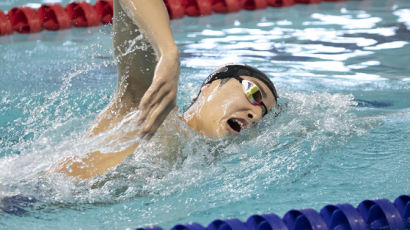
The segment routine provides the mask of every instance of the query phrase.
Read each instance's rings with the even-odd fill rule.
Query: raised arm
[[[179,73],[179,60],[177,47],[173,39],[169,23],[169,18],[166,9],[162,0],[114,0],[113,35],[115,56],[118,67],[118,85],[114,100],[101,115],[98,123],[92,131],[91,136],[111,128],[110,123],[116,123],[122,119],[122,117],[132,110],[138,108],[142,111],[139,121],[142,128],[139,134],[142,138],[150,138],[161,124],[171,110],[175,107],[177,88]]]
[[[94,136],[102,132],[113,129],[116,125],[123,121],[125,117],[137,108],[141,109],[141,116],[137,119],[129,119],[126,123],[142,123],[142,130],[125,131],[121,129],[111,135],[113,139],[121,136],[120,142],[135,141],[139,137],[150,138],[169,113],[175,106],[179,68],[178,52],[171,33],[168,16],[162,0],[114,0],[113,36],[115,57],[118,67],[118,84],[114,98],[99,116],[97,124],[92,128],[90,136]],[[135,142],[121,151],[109,153],[93,152],[81,159],[77,158],[68,158],[55,167],[51,172],[62,172],[80,180],[93,177],[104,173],[124,161],[126,157],[133,153],[139,144]]]

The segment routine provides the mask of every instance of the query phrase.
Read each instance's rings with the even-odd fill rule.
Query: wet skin
[[[120,164],[130,155],[134,153],[139,144],[136,140],[141,138],[150,139],[167,116],[175,107],[180,62],[177,48],[171,34],[167,12],[162,0],[114,0],[113,36],[115,56],[118,67],[118,86],[112,102],[99,114],[95,125],[90,132],[90,137],[112,130],[130,114],[137,110],[141,110],[141,116],[127,120],[126,124],[139,124],[141,129],[118,133],[111,133],[113,139],[121,136],[120,142],[133,142],[128,147],[120,151],[108,153],[97,151],[89,153],[82,158],[74,157],[66,158],[47,173],[61,172],[78,180],[88,179],[103,174]],[[232,79],[221,85],[219,79],[203,87],[197,101],[181,117],[190,127],[202,135],[218,138],[231,134],[239,134],[241,130],[258,121],[263,115],[262,107],[252,105],[245,94],[239,81]],[[267,86],[257,79],[247,76],[242,77],[257,84],[265,93],[262,93],[264,103],[269,111],[276,102]],[[131,41],[135,41],[138,46],[145,45],[147,49],[133,49]]]
[[[264,113],[264,107],[252,105],[243,91],[241,83],[237,80],[233,78],[221,85],[221,80],[217,80],[203,87],[197,101],[184,113],[183,117],[189,126],[201,134],[207,136],[219,138],[231,134],[239,134],[241,130],[260,120]],[[268,109],[268,111],[274,106],[276,102],[272,93],[266,85],[259,80],[248,76],[240,76],[244,79],[254,82],[265,93],[262,93],[262,100]],[[239,124],[240,130],[237,129]]]

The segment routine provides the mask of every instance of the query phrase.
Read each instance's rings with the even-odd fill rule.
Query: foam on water
[[[21,194],[34,196],[45,202],[80,203],[111,203],[138,196],[155,195],[166,196],[202,184],[225,183],[229,177],[230,183],[223,186],[215,186],[222,192],[232,186],[236,188],[241,187],[240,191],[235,191],[232,199],[238,199],[252,192],[251,188],[257,184],[283,183],[289,179],[293,181],[312,171],[323,156],[322,150],[334,145],[341,145],[347,140],[364,134],[376,123],[359,119],[352,111],[356,109],[357,104],[351,95],[320,93],[309,94],[287,91],[282,93],[281,111],[277,110],[278,116],[274,118],[275,114],[271,113],[259,124],[259,128],[251,128],[239,136],[216,140],[201,137],[191,132],[187,135],[185,125],[175,114],[163,126],[152,142],[141,142],[134,155],[110,173],[84,182],[77,183],[61,175],[44,177],[44,173],[67,156],[82,156],[97,149],[103,152],[117,151],[130,143],[120,143],[119,138],[106,141],[115,130],[90,138],[84,138],[89,122],[76,127],[80,120],[87,120],[95,111],[87,111],[88,115],[84,118],[72,115],[71,111],[75,110],[78,105],[71,103],[72,99],[64,98],[60,105],[72,104],[64,107],[66,113],[54,113],[54,119],[41,119],[41,123],[34,126],[42,126],[46,128],[35,130],[32,138],[13,145],[12,150],[20,154],[10,154],[0,159],[1,195],[6,196]],[[27,133],[33,131],[29,121],[35,117],[47,117],[41,112],[54,103],[55,97],[51,96],[46,98],[41,107],[29,112],[28,121],[22,121],[28,128],[22,132]],[[174,148],[164,145],[164,140],[171,132],[176,139],[171,141]],[[117,129],[133,129],[138,128],[129,124],[125,127],[120,124]],[[172,156],[164,160],[162,155],[169,155],[173,151]],[[56,94],[61,94],[64,90],[63,86]],[[259,178],[257,183],[251,178]],[[244,185],[249,186],[235,186],[231,184]],[[3,97],[2,101],[9,101]]]
[[[0,198],[19,194],[35,197],[38,201],[23,208],[30,212],[22,218],[0,212],[0,229],[29,228],[35,223],[38,228],[132,228],[153,224],[169,227],[178,222],[197,221],[205,225],[212,219],[230,217],[244,218],[256,212],[273,212],[281,214],[292,208],[318,208],[328,203],[356,202],[369,198],[383,197],[390,198],[409,191],[408,167],[410,107],[408,100],[410,88],[408,60],[409,38],[408,3],[402,0],[390,6],[384,1],[371,1],[374,5],[367,9],[360,6],[370,1],[348,1],[344,3],[322,3],[315,8],[298,5],[293,7],[197,18],[186,18],[172,22],[176,41],[180,49],[182,65],[178,96],[179,113],[183,112],[197,94],[202,81],[214,67],[227,62],[242,62],[256,66],[270,75],[280,94],[280,106],[263,118],[257,127],[251,127],[239,135],[216,140],[199,136],[190,130],[175,114],[171,114],[151,142],[141,142],[135,153],[107,174],[81,182],[56,174],[46,173],[68,156],[82,156],[97,149],[105,152],[116,151],[131,144],[111,137],[115,130],[90,138],[86,137],[98,114],[110,101],[116,85],[117,74],[113,54],[110,27],[39,33],[43,40],[33,39],[32,35],[16,35],[0,40],[2,73],[0,79]],[[136,125],[120,124],[117,129],[136,129]],[[140,48],[136,39],[129,49]],[[136,114],[130,114],[131,121]]]

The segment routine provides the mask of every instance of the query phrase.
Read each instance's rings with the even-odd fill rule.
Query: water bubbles
[[[408,150],[408,102],[402,98],[408,98],[409,87],[405,61],[408,43],[405,29],[409,27],[408,12],[399,1],[394,9],[394,17],[383,17],[381,11],[373,12],[355,9],[356,2],[351,2],[339,10],[322,11],[321,7],[330,7],[334,4],[323,4],[315,8],[314,12],[306,8],[307,19],[299,7],[279,10],[240,12],[232,16],[216,15],[209,18],[210,25],[198,29],[195,18],[183,18],[190,26],[174,30],[181,53],[182,64],[178,104],[182,113],[197,94],[202,81],[214,68],[224,62],[243,62],[257,67],[270,74],[280,93],[281,107],[265,116],[258,126],[247,129],[241,135],[217,140],[203,137],[193,132],[173,113],[150,142],[139,140],[123,141],[121,135],[112,138],[113,133],[121,130],[132,131],[139,128],[131,122],[134,113],[129,118],[130,125],[120,124],[111,131],[92,137],[88,137],[90,127],[95,123],[96,115],[110,102],[117,83],[117,72],[113,52],[120,58],[132,54],[135,50],[148,48],[140,35],[120,45],[121,49],[113,50],[110,32],[100,30],[96,32],[74,29],[65,37],[65,41],[47,41],[12,43],[5,46],[0,58],[8,84],[0,84],[0,197],[22,194],[36,197],[38,202],[29,216],[18,222],[31,222],[33,216],[40,225],[48,226],[51,220],[68,220],[67,227],[76,218],[79,228],[86,228],[90,215],[98,215],[115,228],[124,228],[123,222],[130,222],[133,228],[151,223],[170,224],[200,220],[204,222],[214,218],[247,216],[251,213],[272,211],[279,213],[302,204],[307,208],[313,202],[333,199],[337,202],[351,201],[364,193],[377,196],[383,186],[395,187],[388,194],[407,190],[398,182],[408,171],[404,151]],[[141,144],[124,162],[103,175],[79,182],[62,174],[47,173],[68,157],[84,157],[87,153],[98,150],[104,153],[122,150],[135,141]],[[131,35],[140,33],[124,27],[120,33]],[[101,223],[90,223],[91,228],[101,228]],[[147,51],[141,59],[150,57]],[[387,183],[391,177],[396,183]],[[368,181],[372,189],[365,188]],[[250,17],[263,18],[255,21]],[[143,71],[154,71],[144,67]]]

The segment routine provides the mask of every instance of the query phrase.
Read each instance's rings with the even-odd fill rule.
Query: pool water
[[[362,0],[267,9],[196,18],[187,17],[170,22],[179,48],[182,64],[177,104],[181,114],[196,95],[202,81],[213,68],[226,62],[239,62],[255,66],[268,73],[278,89],[283,110],[276,119],[271,112],[257,126],[236,137],[214,140],[193,134],[188,136],[175,132],[179,142],[176,164],[156,163],[153,157],[167,150],[159,146],[159,137],[148,143],[143,143],[132,157],[106,175],[78,183],[59,175],[45,177],[44,173],[67,156],[80,155],[102,143],[98,139],[84,139],[97,114],[109,103],[116,86],[116,68],[113,58],[111,26],[82,29],[77,28],[56,32],[44,31],[38,34],[3,36],[0,40],[0,198],[22,195],[35,198],[38,202],[21,204],[22,211],[11,214],[0,212],[0,229],[124,229],[152,225],[169,228],[178,223],[197,222],[207,226],[213,219],[235,217],[243,220],[255,213],[275,213],[281,216],[290,209],[313,208],[318,210],[326,204],[349,203],[356,205],[364,199],[386,198],[391,200],[402,194],[410,193],[410,21],[410,1]],[[6,11],[15,6],[26,5],[27,1],[8,0],[0,2],[0,9]],[[185,125],[177,120],[163,124],[165,130]],[[51,1],[33,1],[29,5],[34,7]],[[54,1],[65,5],[70,1]]]

